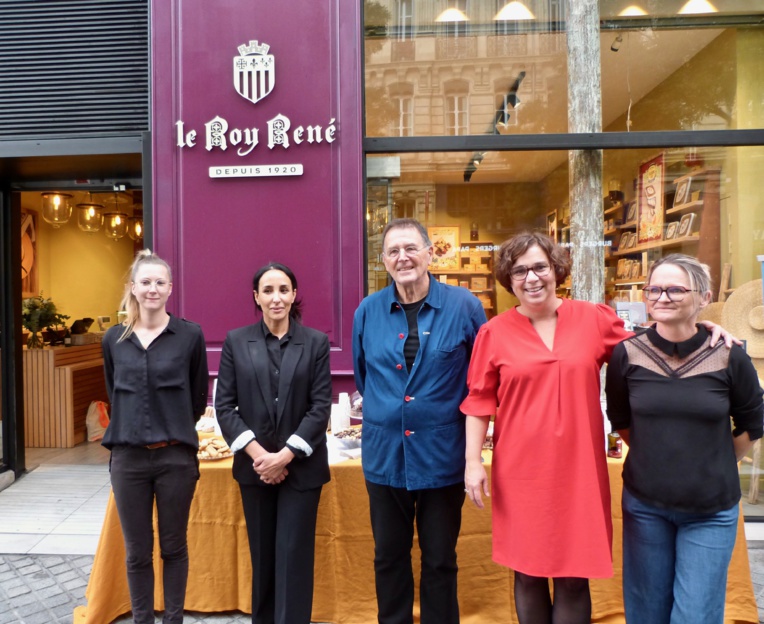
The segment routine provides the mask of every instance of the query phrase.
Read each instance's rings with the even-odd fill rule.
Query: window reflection
[[[495,21],[496,14],[509,3],[498,0],[490,2],[415,0],[366,1],[366,52],[365,69],[366,99],[374,104],[367,112],[368,136],[419,136],[481,134],[494,131],[490,122],[502,104],[509,115],[501,130],[502,134],[559,133],[567,132],[567,25],[563,2],[525,2],[535,19]],[[752,12],[748,2],[719,3],[721,11],[711,15],[678,14],[684,2],[644,2],[645,17],[620,16],[634,2],[600,2],[602,29],[600,35],[603,128],[607,131],[707,130],[761,127],[758,103],[764,98],[764,83],[757,78],[759,61],[764,53],[764,30],[761,26],[762,7]],[[401,103],[395,89],[402,82],[411,87],[411,119],[401,135]],[[513,96],[523,104],[522,111],[512,108],[508,90],[520,74],[525,76]],[[437,22],[446,9],[465,15],[466,20]],[[446,91],[456,81],[462,85],[459,96]]]

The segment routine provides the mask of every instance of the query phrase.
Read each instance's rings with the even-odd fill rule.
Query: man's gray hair
[[[421,236],[424,244],[428,247],[432,245],[426,228],[418,221],[412,218],[400,218],[389,221],[382,232],[383,250],[385,249],[384,242],[388,233],[392,230],[397,229],[412,228],[417,230]]]

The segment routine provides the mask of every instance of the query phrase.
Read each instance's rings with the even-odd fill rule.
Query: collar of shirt
[[[172,314],[168,313],[169,319],[167,326],[152,341],[149,347],[164,333],[177,333],[179,324],[181,320]],[[133,332],[128,338],[131,342],[143,348],[137,336]]]
[[[688,356],[692,353],[700,348],[708,338],[708,330],[702,325],[697,325],[698,332],[689,339],[681,342],[673,342],[665,339],[659,335],[654,326],[648,329],[646,333],[647,337],[654,346],[670,357],[675,355],[682,359]]]
[[[442,305],[443,291],[442,293],[443,285],[435,279],[433,275],[428,273],[430,283],[428,293],[424,300],[423,305],[428,305],[433,308],[440,308]],[[395,282],[388,287],[387,296],[387,304],[390,311],[392,312],[399,308],[402,309],[402,305],[397,298],[397,291]]]
[[[269,329],[263,320],[261,319],[260,324],[263,336],[266,340],[271,336],[275,338],[281,343],[287,342],[291,339],[293,334],[294,324],[290,319],[288,330],[286,334],[282,338],[277,338]]]

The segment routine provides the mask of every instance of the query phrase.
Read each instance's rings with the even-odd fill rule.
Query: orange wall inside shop
[[[82,232],[77,225],[75,212],[68,223],[56,229],[41,219],[39,193],[22,193],[22,209],[37,212],[37,227],[36,258],[38,274],[38,289],[44,296],[52,299],[60,313],[70,315],[69,326],[74,320],[85,317],[112,316],[112,323],[116,322],[116,314],[122,295],[125,274],[132,260],[134,252],[134,242],[128,237],[115,241],[106,237],[103,231],[92,233]],[[99,327],[94,323],[89,331],[97,331]]]

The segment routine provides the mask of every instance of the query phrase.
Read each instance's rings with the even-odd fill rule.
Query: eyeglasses
[[[386,250],[388,251],[383,252],[385,256],[391,260],[396,260],[403,255],[410,257],[414,256],[424,249],[428,247],[427,245],[421,247],[417,247],[413,245],[409,245],[402,248],[393,248]]]
[[[520,265],[515,267],[510,270],[510,275],[513,279],[520,280],[525,279],[531,270],[537,277],[545,276],[550,270],[550,265],[545,263],[537,263],[529,267]]]
[[[679,286],[671,286],[667,288],[662,288],[655,286],[650,286],[643,289],[645,297],[648,301],[658,301],[665,292],[669,301],[678,303],[682,301],[688,292],[699,292],[695,289],[689,289]]]

